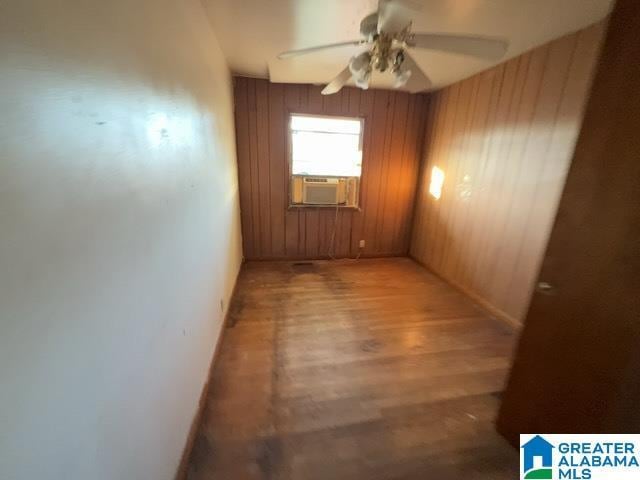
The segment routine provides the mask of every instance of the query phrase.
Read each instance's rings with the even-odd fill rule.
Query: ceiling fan
[[[360,32],[364,39],[287,51],[278,55],[279,60],[327,49],[345,46],[368,46],[367,50],[351,58],[347,67],[338,74],[321,92],[325,95],[336,93],[353,77],[356,86],[367,90],[373,70],[383,72],[390,70],[395,77],[394,88],[406,87],[410,92],[414,93],[427,89],[431,84],[429,78],[420,68],[408,52],[410,48],[422,48],[468,55],[490,60],[496,60],[504,56],[507,50],[508,44],[505,40],[491,37],[444,34],[415,33],[411,32],[411,22],[407,11],[415,9],[413,0],[379,0],[377,12],[368,15],[360,22]]]

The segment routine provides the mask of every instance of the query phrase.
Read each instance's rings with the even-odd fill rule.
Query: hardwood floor
[[[510,360],[515,334],[508,326],[488,316],[465,297],[406,257],[369,260],[320,261],[298,264],[291,262],[250,262],[243,266],[218,362],[215,367],[206,407],[190,461],[189,480],[296,479],[509,479],[517,478],[518,454],[495,432],[493,423]]]

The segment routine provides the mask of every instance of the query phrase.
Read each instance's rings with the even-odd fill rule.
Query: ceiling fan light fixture
[[[364,52],[359,55],[352,58],[349,63],[349,69],[352,74],[355,84],[360,88],[365,90],[369,88],[369,81],[371,73],[371,56],[368,52]]]
[[[369,84],[370,74],[366,74],[360,77],[354,77],[356,86],[364,90],[366,90],[369,88]]]
[[[406,69],[408,70],[400,71],[402,70],[398,70],[393,74],[395,75],[394,88],[400,88],[405,86],[409,80],[412,74],[412,70]]]
[[[371,59],[369,52],[364,52],[359,55],[352,57],[349,63],[349,68],[352,74],[357,77],[362,76],[365,72],[370,71],[370,67]]]

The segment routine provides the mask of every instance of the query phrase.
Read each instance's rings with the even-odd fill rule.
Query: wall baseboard
[[[412,260],[466,296],[477,304],[491,316],[503,322],[512,328],[518,330],[522,328],[522,323],[512,316],[496,307],[476,293],[461,285],[441,275],[430,268],[423,262],[411,255],[409,256]]]
[[[358,257],[355,255],[335,255],[331,257],[327,255],[307,256],[303,255],[299,256],[295,255],[289,256],[266,256],[250,258],[245,259],[245,261],[258,262],[283,261],[283,262],[302,261],[329,260],[337,260],[350,259],[355,260],[356,258],[365,259],[387,258],[404,257],[408,256],[407,252],[401,252],[371,253],[363,253]]]
[[[174,480],[186,480],[189,466],[189,462],[203,414],[209,390],[210,382],[215,365],[220,353],[220,349],[227,326],[229,323],[229,318],[233,301],[235,297],[238,283],[238,278],[242,268],[242,263],[236,277],[227,308],[209,367],[207,376],[199,400],[198,407],[191,424],[179,466]]]

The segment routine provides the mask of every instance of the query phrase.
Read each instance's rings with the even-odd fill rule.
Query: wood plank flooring
[[[369,260],[317,261],[305,264],[289,262],[250,262],[243,266],[218,361],[213,371],[207,404],[189,465],[189,480],[305,479],[497,479],[512,480],[518,473],[518,454],[495,432],[493,424],[516,336],[507,325],[493,319],[452,288],[406,257]]]

